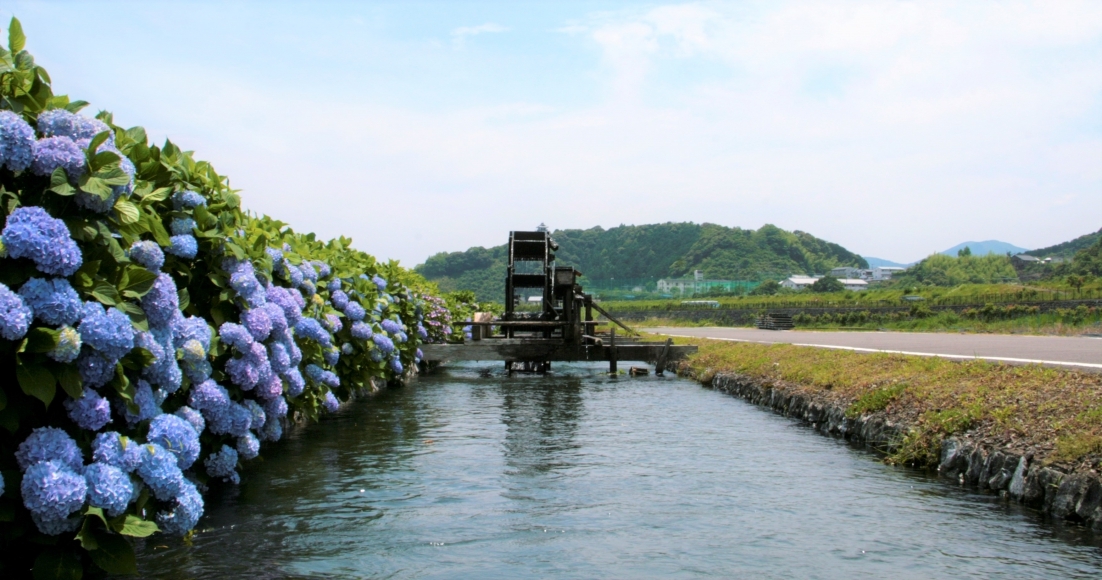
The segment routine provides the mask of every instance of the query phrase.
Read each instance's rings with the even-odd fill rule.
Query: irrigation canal
[[[276,578],[305,576],[363,578],[697,578],[701,577],[808,578],[1102,578],[1102,545],[1080,530],[1045,524],[1032,512],[956,488],[911,470],[884,465],[872,454],[822,436],[790,420],[677,377],[608,378],[603,364],[557,364],[552,375],[505,377],[498,365],[455,365],[370,399],[355,401],[321,423],[294,432],[247,467],[241,487],[213,489],[192,544],[149,542],[139,550],[143,576],[159,578]]]
[[[748,342],[792,344],[870,352],[892,352],[923,356],[936,356],[955,359],[981,359],[1017,364],[1040,364],[1082,370],[1102,371],[1102,338],[1082,336],[1077,337],[987,334],[903,332],[835,331],[776,331],[737,327],[661,327],[639,329],[646,332],[681,337],[696,337]]]

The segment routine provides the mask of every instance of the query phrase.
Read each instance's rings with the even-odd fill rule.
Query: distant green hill
[[[556,230],[552,235],[561,247],[556,254],[559,264],[574,266],[584,273],[584,280],[643,279],[687,276],[700,269],[706,278],[740,280],[780,279],[792,274],[824,273],[837,266],[869,267],[864,259],[839,245],[822,240],[801,231],[789,232],[768,224],[755,231],[710,224],[666,223],[635,226],[620,226],[608,229],[597,227],[585,230]],[[502,301],[506,263],[506,248],[505,244],[491,248],[475,247],[464,252],[438,253],[414,268],[417,272],[440,285],[443,291],[473,290],[480,300]]]
[[[1040,258],[1050,257],[1059,258],[1073,258],[1078,251],[1091,247],[1102,237],[1102,228],[1099,231],[1083,235],[1069,241],[1052,246],[1029,251],[1027,253],[1032,256]]]

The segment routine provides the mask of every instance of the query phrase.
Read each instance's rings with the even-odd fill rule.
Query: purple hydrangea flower
[[[124,356],[133,348],[135,333],[132,323],[127,315],[113,307],[105,310],[97,303],[86,303],[82,320],[78,328],[84,344],[91,347],[101,353],[105,358],[118,360]]]
[[[109,517],[115,517],[121,514],[126,510],[134,491],[134,486],[128,474],[117,467],[106,463],[93,463],[83,470],[87,489],[89,504],[103,509]]]
[[[110,405],[107,400],[91,389],[85,388],[80,399],[69,399],[64,402],[69,418],[82,429],[93,431],[97,431],[106,425],[110,420]]]
[[[203,318],[197,317],[181,317],[174,318],[170,325],[172,332],[175,348],[181,348],[189,340],[195,340],[199,341],[205,351],[210,351],[212,330]]]
[[[298,396],[304,391],[305,385],[305,381],[299,370],[297,368],[293,368],[282,375],[287,385],[287,395],[293,398]]]
[[[128,473],[136,470],[142,460],[142,454],[140,445],[113,431],[98,434],[93,441],[92,445],[93,453],[93,461],[113,465]]]
[[[26,170],[33,161],[36,142],[34,129],[19,115],[11,111],[0,111],[0,164],[14,172],[20,172]]]
[[[308,280],[316,284],[318,279],[318,275],[317,271],[312,263],[308,262],[304,262],[298,267],[302,273],[305,280]]]
[[[175,498],[180,492],[186,481],[178,465],[178,457],[155,442],[140,446],[141,460],[136,471],[143,481],[150,489],[156,498],[163,501],[169,501]]]
[[[343,313],[352,321],[362,321],[366,315],[366,310],[358,303],[351,300],[343,310],[342,308]]]
[[[191,235],[174,235],[170,237],[170,245],[165,252],[184,259],[194,259],[198,252],[198,244],[196,238]]]
[[[256,430],[260,429],[264,424],[266,420],[266,415],[261,405],[252,399],[244,399],[243,406],[251,413],[251,424],[250,428]]]
[[[336,309],[343,311],[348,305],[349,299],[348,294],[338,289],[334,291],[331,291],[330,300]]]
[[[236,449],[242,459],[248,460],[253,459],[259,455],[260,442],[253,433],[249,432],[243,436],[238,438],[236,445]]]
[[[82,255],[64,222],[49,215],[43,208],[35,206],[24,206],[18,208],[8,216],[6,225],[0,235],[9,255],[14,258],[27,258],[33,261],[39,271],[51,275],[68,277],[77,271],[82,263]]]
[[[262,308],[253,308],[242,313],[241,317],[243,326],[248,330],[255,340],[260,341],[267,339],[272,330],[272,322],[266,309]]]
[[[149,442],[156,443],[176,455],[179,468],[184,470],[190,467],[199,456],[200,446],[198,433],[188,421],[176,415],[163,414],[156,417],[151,421],[147,438]]]
[[[11,341],[22,339],[26,335],[33,318],[33,310],[28,306],[20,295],[13,292],[5,285],[0,282],[0,336]]]
[[[242,352],[247,351],[250,346],[256,341],[246,328],[238,324],[228,322],[222,324],[219,328],[219,335],[222,342],[233,347]]]
[[[31,165],[32,172],[41,176],[50,176],[57,167],[64,169],[70,180],[75,180],[82,176],[86,170],[84,150],[70,137],[59,136],[39,139],[35,146],[34,160]]]
[[[262,405],[264,409],[266,417],[265,426],[273,422],[278,422],[278,419],[286,416],[288,412],[288,406],[284,397],[275,397],[277,398],[262,401]]]
[[[182,536],[195,527],[204,511],[204,502],[194,484],[185,480],[182,485],[172,507],[167,511],[158,512],[155,517],[155,521],[163,533],[174,536]]]
[[[343,327],[343,326],[340,320],[336,315],[330,314],[326,314],[324,317],[324,324],[327,330],[332,333],[338,333]]]
[[[283,313],[288,324],[292,325],[298,322],[302,317],[302,306],[292,297],[292,292],[284,288],[272,286],[266,290],[266,297],[267,301],[279,307]]]
[[[164,263],[164,254],[158,243],[151,241],[138,241],[131,245],[129,252],[129,258],[135,263],[145,268],[155,272],[159,271]]]
[[[176,284],[171,276],[165,273],[159,273],[151,289],[141,299],[141,306],[151,325],[160,326],[168,325],[179,311],[179,304]]]
[[[424,357],[422,350],[419,347],[416,351],[415,356],[417,362],[420,362]]]
[[[403,373],[404,370],[401,362],[397,356],[394,357],[389,360],[389,365],[392,371],[399,375]]]
[[[34,429],[30,435],[20,444],[15,454],[18,465],[21,469],[26,470],[36,463],[47,461],[57,461],[62,465],[73,471],[81,471],[83,464],[83,459],[80,450],[73,439],[63,430],[53,427],[40,427]]]
[[[178,211],[188,209],[193,209],[199,206],[206,205],[206,200],[201,194],[194,191],[181,191],[175,193],[172,199],[174,208]]]
[[[352,324],[351,331],[351,335],[355,338],[361,340],[367,340],[372,338],[373,334],[370,326],[366,323],[357,321]]]
[[[229,405],[205,415],[209,430],[215,434],[223,434],[237,436],[242,436],[250,429],[252,415],[248,409],[238,403],[230,403]]]
[[[230,402],[229,396],[225,388],[209,379],[193,387],[189,395],[188,405],[191,407],[200,411],[214,411],[229,406]]]
[[[401,332],[401,328],[399,324],[391,319],[385,319],[380,321],[380,325],[385,331],[391,335]]]
[[[395,346],[392,340],[388,337],[382,334],[376,334],[371,338],[378,349],[385,354],[389,354],[395,350]]]
[[[24,504],[35,517],[35,522],[43,533],[54,535],[67,530],[67,526],[47,525],[53,523],[64,522],[69,515],[83,507],[88,490],[84,477],[61,461],[51,461],[38,462],[28,468],[22,479],[21,490]]]
[[[376,285],[377,289],[381,292],[385,292],[387,285],[387,281],[383,278],[377,275],[372,277],[371,281]]]
[[[236,263],[231,269],[230,285],[250,306],[255,308],[263,305],[266,301],[266,290],[256,277],[254,268],[251,262],[245,261]]]
[[[285,346],[279,343],[274,343],[268,346],[268,356],[272,370],[275,374],[282,374],[288,371],[291,367],[290,356]]]
[[[326,410],[331,413],[337,411],[339,407],[339,402],[332,392],[326,392],[323,401],[323,405]]]
[[[283,391],[283,384],[278,374],[269,373],[258,380],[255,392],[256,397],[260,399],[269,399],[280,396]]]
[[[240,483],[239,475],[235,472],[238,459],[238,451],[224,444],[218,452],[212,454],[205,459],[204,463],[207,473],[212,477],[217,477],[235,484]]]
[[[304,281],[304,277],[302,270],[290,263],[286,263],[287,269],[287,277],[293,287],[300,287]]]

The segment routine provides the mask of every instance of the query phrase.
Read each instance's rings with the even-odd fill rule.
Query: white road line
[[[666,336],[686,338],[703,338],[714,340],[737,342],[749,342],[763,344],[791,344],[795,346],[799,346],[867,352],[883,353],[970,360],[975,359],[1032,364],[1044,364],[1102,369],[1102,364],[1035,359],[989,356],[963,355],[892,350],[804,343],[795,343],[775,342],[740,339],[670,334]]]

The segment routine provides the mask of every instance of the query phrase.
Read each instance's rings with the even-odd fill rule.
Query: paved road
[[[1086,337],[1064,337],[976,334],[883,332],[775,331],[746,328],[716,327],[661,327],[639,329],[647,332],[680,336],[702,337],[726,340],[766,343],[781,343],[872,352],[894,352],[914,355],[966,359],[978,358],[1011,363],[1034,363],[1102,370],[1102,339]]]

